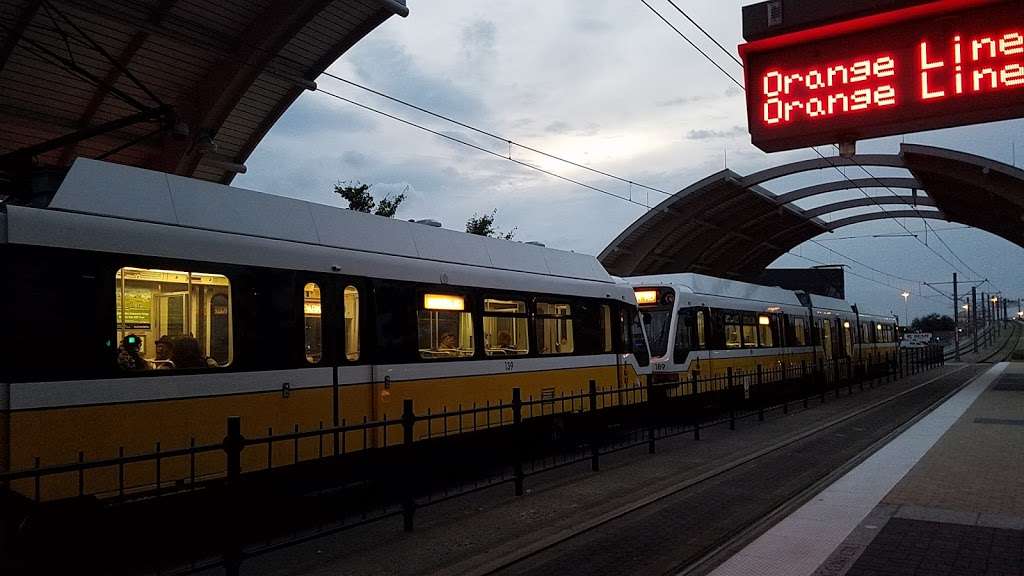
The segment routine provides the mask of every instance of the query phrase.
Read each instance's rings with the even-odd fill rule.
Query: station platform
[[[1024,363],[1002,363],[993,365],[927,415],[711,572],[715,576],[919,576],[1024,575]]]

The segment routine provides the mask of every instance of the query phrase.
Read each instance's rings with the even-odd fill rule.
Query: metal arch
[[[872,206],[884,204],[891,205],[923,206],[936,207],[937,205],[934,199],[927,197],[920,197],[914,198],[903,196],[888,196],[884,197],[858,198],[825,205],[816,208],[804,210],[803,215],[809,218],[819,217],[823,215],[847,209]],[[888,214],[893,214],[891,210]]]
[[[901,155],[880,155],[855,155],[849,158],[841,157],[823,157],[800,161],[771,168],[746,176],[741,181],[742,185],[749,187],[783,177],[809,171],[839,167],[860,166],[907,168]]]
[[[849,179],[839,180],[811,186],[799,189],[777,196],[775,199],[778,204],[787,204],[799,200],[836,191],[869,188],[892,188],[921,189],[922,185],[916,178],[888,177],[873,178]]]
[[[897,210],[899,211],[875,212],[853,216],[834,221],[826,224],[827,230],[832,231],[851,225],[869,221],[893,218],[901,218],[930,219],[947,221],[951,221],[942,211],[936,211]]]

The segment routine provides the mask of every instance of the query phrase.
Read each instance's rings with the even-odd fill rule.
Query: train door
[[[842,329],[843,341],[843,351],[846,358],[850,359],[854,359],[854,330],[850,320],[843,320],[842,323],[843,331]]]
[[[822,353],[825,361],[831,361],[834,355],[832,321],[828,319],[823,319],[818,321],[821,338]]]

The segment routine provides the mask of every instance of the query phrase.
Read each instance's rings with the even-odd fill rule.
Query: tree
[[[405,198],[408,187],[400,194],[393,197],[389,195],[377,202],[370,191],[372,185],[356,182],[338,182],[334,187],[334,192],[338,194],[348,202],[350,210],[366,213],[371,213],[389,218],[394,217]]]
[[[466,223],[466,232],[472,234],[489,237],[494,237],[506,240],[512,240],[518,227],[514,227],[509,231],[505,233],[500,232],[495,226],[495,222],[497,210],[496,208],[489,214],[480,215],[475,213]]]
[[[949,316],[933,313],[923,317],[914,319],[910,326],[912,330],[922,332],[947,332],[955,330],[955,321]]]

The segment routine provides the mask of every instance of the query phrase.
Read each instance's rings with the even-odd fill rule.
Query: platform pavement
[[[790,576],[1024,576],[1024,363],[1002,363],[993,367],[899,437],[713,571],[713,576],[765,576],[779,574]]]
[[[764,423],[753,417],[739,421],[734,433],[726,425],[704,429],[698,442],[689,434],[658,441],[656,455],[648,455],[644,447],[602,456],[600,473],[589,472],[587,462],[527,478],[527,495],[516,499],[509,484],[419,510],[416,516],[416,531],[410,534],[401,533],[400,522],[383,521],[249,559],[242,566],[245,575],[325,574],[461,574],[486,573],[487,567],[529,548],[539,548],[573,530],[727,464],[743,456],[765,449],[869,404],[965,367],[948,365],[898,381],[835,398],[830,394],[826,403],[812,401],[808,410],[795,403],[786,417],[771,412]]]

